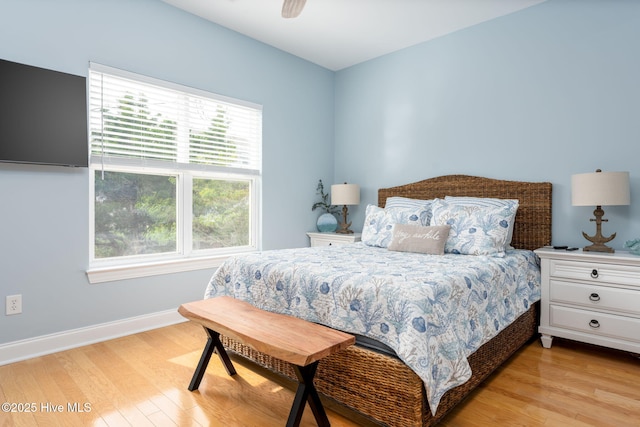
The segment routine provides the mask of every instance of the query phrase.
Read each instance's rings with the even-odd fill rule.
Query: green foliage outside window
[[[193,179],[193,249],[207,249],[249,245],[250,219],[249,183],[244,181],[229,181],[205,179]],[[210,202],[215,199],[215,203]]]
[[[170,252],[176,252],[176,182],[175,177],[104,171],[104,180],[101,171],[96,171],[95,181],[96,185],[95,222],[95,258],[101,258]]]
[[[136,173],[97,170],[95,178],[95,259],[146,254],[172,253],[177,251],[177,175],[152,175]],[[250,236],[250,182],[246,180],[226,180],[194,177],[192,190],[193,202],[192,232],[193,250],[249,245]],[[126,138],[128,147],[139,141],[137,156],[145,157],[144,151],[150,147],[176,161],[177,155],[177,131],[175,122],[165,119],[159,114],[153,115],[147,107],[144,95],[136,97],[127,93],[113,114],[105,113],[103,132],[94,132],[93,136],[112,146],[118,146],[118,138]],[[212,144],[226,147],[225,161],[231,162],[234,158],[234,148],[225,138],[228,128],[223,109],[218,109],[209,129],[203,132],[189,132],[190,160],[198,164],[198,146]],[[94,155],[101,155],[94,148]]]

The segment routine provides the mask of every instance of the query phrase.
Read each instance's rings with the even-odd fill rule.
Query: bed
[[[325,359],[319,365],[316,380],[317,390],[340,408],[381,425],[396,426],[430,426],[437,422],[495,369],[533,336],[537,325],[539,290],[539,266],[532,250],[551,243],[551,184],[499,180],[461,175],[449,175],[391,188],[379,189],[377,206],[367,207],[367,244],[360,243],[331,248],[305,248],[265,252],[234,257],[217,270],[207,287],[205,297],[232,295],[267,310],[290,314],[356,334],[359,344]],[[388,198],[439,200],[429,207],[435,216],[458,211],[444,201],[456,197],[490,198],[516,202],[517,212],[511,225],[508,249],[498,255],[461,256],[452,248],[443,257],[390,250],[387,244],[375,245],[368,219],[383,211]],[[293,378],[295,374],[289,365],[224,337],[223,343],[232,351],[266,368]],[[435,276],[427,287],[418,269],[430,259],[426,269]],[[452,309],[446,320],[438,313],[446,306]],[[464,274],[451,273],[454,261]],[[424,221],[422,214],[409,216],[415,221]],[[463,326],[447,326],[453,318]],[[431,268],[431,262],[441,266]],[[500,286],[490,285],[499,280]]]

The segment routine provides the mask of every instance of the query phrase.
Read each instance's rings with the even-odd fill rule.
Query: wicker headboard
[[[462,196],[519,199],[519,206],[515,221],[512,246],[519,249],[534,249],[551,244],[552,184],[548,182],[525,182],[501,180],[463,175],[447,175],[400,186],[382,189],[378,190],[378,205],[383,208],[387,198],[394,196],[422,199],[444,198],[446,196]]]

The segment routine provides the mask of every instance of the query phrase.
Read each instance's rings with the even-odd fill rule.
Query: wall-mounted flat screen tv
[[[84,167],[88,166],[88,155],[86,77],[73,75],[3,60],[0,60],[0,162],[7,162]]]

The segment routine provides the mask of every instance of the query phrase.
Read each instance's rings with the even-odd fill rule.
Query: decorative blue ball
[[[337,220],[334,215],[329,213],[325,213],[320,216],[317,221],[317,227],[318,231],[323,232],[334,232],[337,228]]]

